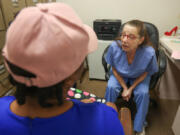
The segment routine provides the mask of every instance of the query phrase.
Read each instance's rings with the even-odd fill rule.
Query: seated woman
[[[16,86],[15,96],[8,96],[0,98],[0,134],[5,135],[27,135],[31,134],[36,135],[108,135],[125,135],[117,113],[113,108],[101,103],[96,102],[89,104],[81,102],[77,100],[66,100],[66,95],[67,91],[81,75],[83,67],[83,62],[86,56],[91,52],[96,50],[97,46],[97,39],[96,35],[92,29],[83,23],[73,10],[68,5],[60,3],[51,3],[47,4],[39,4],[35,7],[30,7],[23,9],[9,27],[6,38],[6,43],[3,49],[4,62],[11,77],[12,81]]]
[[[107,53],[106,59],[107,63],[111,65],[112,69],[111,68],[110,78],[107,85],[105,96],[106,101],[114,102],[118,96],[121,90],[123,89],[122,94],[123,99],[127,101],[131,98],[133,92],[134,96],[133,100],[134,100],[137,108],[137,112],[135,116],[134,123],[134,131],[139,135],[145,135],[144,126],[145,126],[147,111],[148,113],[149,97],[149,86],[151,75],[158,71],[157,61],[154,49],[150,45],[146,31],[145,27],[142,21],[137,20],[133,20],[126,23],[123,28],[122,32],[118,40],[114,41],[110,46]],[[127,83],[131,85],[127,87]]]

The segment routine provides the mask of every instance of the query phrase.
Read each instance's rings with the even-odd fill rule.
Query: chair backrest
[[[148,34],[150,42],[153,44],[155,50],[157,51],[159,47],[159,32],[157,28],[154,24],[148,22],[144,22],[145,27],[146,25],[146,30]]]

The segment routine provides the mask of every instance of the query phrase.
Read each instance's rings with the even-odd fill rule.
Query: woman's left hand
[[[118,112],[117,108],[115,104],[111,102],[106,102],[106,105],[111,107],[116,111]],[[90,99],[82,99],[81,102],[86,103],[91,103],[96,102],[94,100]]]
[[[90,98],[91,99],[82,99],[81,102],[86,103],[91,103],[96,102]]]

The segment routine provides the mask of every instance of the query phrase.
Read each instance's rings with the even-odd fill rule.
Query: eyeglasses
[[[124,39],[126,37],[128,37],[126,38],[130,40],[134,40],[139,37],[136,37],[136,36],[132,34],[128,35],[124,34],[121,34],[121,38]]]

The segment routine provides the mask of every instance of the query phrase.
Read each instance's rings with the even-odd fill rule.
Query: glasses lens
[[[136,36],[132,34],[128,35],[122,33],[121,36],[121,38],[123,38],[127,37],[127,39],[133,40],[137,38]]]
[[[133,40],[137,38],[135,35],[128,35],[129,39]]]

